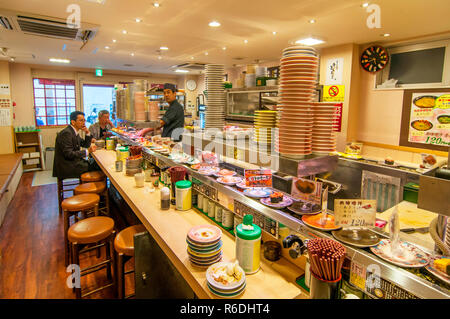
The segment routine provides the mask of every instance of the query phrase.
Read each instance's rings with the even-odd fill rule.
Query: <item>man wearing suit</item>
[[[89,131],[85,125],[85,121],[84,112],[76,111],[70,114],[70,125],[57,134],[55,145],[55,153],[53,169],[53,177],[58,177],[59,179],[72,178],[79,178],[80,175],[88,171],[98,170],[98,167],[92,158],[90,162],[86,159],[90,153],[96,150],[95,144],[91,144],[92,137]],[[85,132],[85,139],[83,139],[78,135],[81,130]],[[86,150],[81,150],[80,146],[87,148]]]

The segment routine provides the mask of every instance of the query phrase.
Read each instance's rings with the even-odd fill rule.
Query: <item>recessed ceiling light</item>
[[[174,71],[177,73],[187,73],[190,71],[186,70],[178,69]]]
[[[275,31],[273,31],[272,34],[275,35],[278,33]]]
[[[112,42],[115,43],[118,41],[115,39],[113,39]]]
[[[131,52],[131,56],[134,56],[136,54],[132,53]]]
[[[142,20],[140,18],[136,18],[135,21],[136,23],[140,23]]]
[[[105,46],[105,50],[106,48],[107,50],[111,48],[109,46]]]
[[[122,31],[123,34],[127,34],[127,31],[125,30]]]
[[[66,59],[54,58],[50,58],[49,61],[55,63],[70,63],[70,60]]]
[[[325,42],[322,40],[309,37],[309,38],[302,39],[298,40],[295,42],[296,44],[311,45],[311,46],[314,45],[320,44]]]
[[[158,59],[161,60],[163,58],[160,56],[158,56]]]
[[[160,4],[158,2],[154,2],[153,5],[155,7],[160,7]]]
[[[369,6],[369,3],[363,3],[361,6],[364,8]]]
[[[221,49],[225,50],[228,48],[224,47]]]
[[[389,33],[386,33],[381,36],[388,37],[391,35]]]
[[[191,56],[191,60],[194,60],[194,58],[195,57]]]
[[[311,19],[310,21],[309,19],[309,23],[313,24],[317,21],[315,19]]]
[[[218,27],[222,25],[217,21],[213,21],[209,23],[209,26],[212,27]]]
[[[165,46],[161,46],[160,49],[161,50],[168,50],[169,48]]]
[[[14,56],[13,58],[12,56],[10,59],[11,62],[14,62],[15,60]]]
[[[205,52],[205,55],[208,55],[208,52]]]

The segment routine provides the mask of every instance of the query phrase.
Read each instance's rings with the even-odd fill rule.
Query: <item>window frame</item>
[[[42,78],[44,77],[32,77],[33,96],[33,100],[34,116],[36,127],[43,128],[56,128],[65,126],[70,125],[70,109],[73,108],[77,110],[77,92],[76,80],[70,79]],[[35,80],[42,80],[46,81],[53,82],[54,88],[46,88],[47,83],[42,84],[44,88],[35,88]],[[58,108],[65,108],[66,115],[59,116],[60,117],[66,116],[66,124],[59,124],[58,119]],[[54,90],[54,97],[52,97],[55,102],[55,106],[47,106],[47,90]],[[57,105],[57,100],[59,99],[57,96],[57,90],[64,90],[64,100],[65,102],[64,106]],[[73,98],[67,97],[67,91],[72,91],[66,88],[71,85],[73,85],[73,94],[74,94]],[[45,117],[46,120],[45,125],[38,125],[37,121],[37,117]],[[36,107],[45,108],[45,115],[41,116],[36,112]],[[36,97],[36,89],[42,89],[44,93],[44,97]],[[48,107],[55,107],[55,115],[48,115],[47,111]],[[36,99],[44,99],[44,106],[36,106]],[[50,118],[55,118],[55,124],[49,125],[47,120]],[[71,100],[73,99],[74,105],[70,107],[67,103],[67,99]],[[64,89],[55,88],[58,85],[64,85]]]
[[[432,88],[441,88],[450,87],[450,39],[445,39],[447,40],[432,41],[421,43],[411,44],[407,45],[387,46],[386,47],[390,55],[400,53],[410,52],[443,47],[445,47],[445,52],[443,69],[442,82],[432,83],[424,83],[402,84],[398,84],[394,89],[409,89]],[[387,80],[389,79],[390,68],[391,64],[391,60],[390,58],[386,67],[376,74],[375,81],[375,89],[382,90],[390,89],[388,88],[380,88],[379,86]]]

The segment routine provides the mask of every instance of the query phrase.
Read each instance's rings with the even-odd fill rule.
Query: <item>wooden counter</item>
[[[116,155],[114,151],[98,150],[93,155],[99,165],[132,209],[167,256],[199,298],[217,298],[208,289],[206,283],[205,268],[193,267],[189,260],[187,252],[186,235],[191,227],[204,224],[214,224],[204,215],[191,210],[181,212],[172,208],[166,211],[160,210],[160,194],[159,189],[152,193],[147,190],[149,183],[145,183],[145,188],[136,188],[134,178],[126,176],[124,172],[115,172],[115,165]],[[283,299],[302,298],[301,289],[292,279],[304,272],[283,258],[276,262],[268,262],[261,256],[261,269],[255,274],[247,276],[247,286],[244,293],[240,298],[251,299]],[[223,231],[222,241],[223,261],[235,261],[235,242],[234,237]],[[279,272],[274,269],[283,270]]]

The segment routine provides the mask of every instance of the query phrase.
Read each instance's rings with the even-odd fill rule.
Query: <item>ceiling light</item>
[[[113,39],[112,42],[115,43],[118,41],[115,39]]]
[[[209,23],[209,26],[212,27],[218,27],[222,25],[217,21],[213,21]]]
[[[105,49],[109,49],[110,47],[109,46],[105,46]]]
[[[191,60],[194,60],[194,57],[192,55]]]
[[[369,5],[369,3],[363,3],[361,6],[364,8],[368,7]]]
[[[315,19],[311,19],[310,21],[309,19],[309,23],[313,24],[317,21]]]
[[[158,2],[154,2],[153,5],[155,7],[160,7],[160,4]]]
[[[168,50],[169,48],[165,46],[161,46],[160,49],[161,50]]]
[[[158,56],[158,59],[161,60],[163,58],[160,56]]]
[[[136,23],[140,23],[142,20],[138,18],[136,18],[135,21]]]
[[[10,59],[11,62],[14,62],[15,60],[14,56],[13,58],[12,56]]]
[[[178,69],[174,71],[177,73],[187,73],[190,71],[186,70]]]
[[[136,54],[132,53],[131,52],[131,56],[134,56]]]
[[[205,52],[205,55],[208,55],[208,52]]]
[[[125,30],[122,31],[123,34],[127,34],[127,31]]]
[[[275,31],[273,31],[272,34],[275,35],[278,33]]]
[[[54,58],[50,58],[49,61],[55,63],[70,63],[70,60],[66,59]]]
[[[297,44],[310,45],[310,46],[320,44],[325,42],[322,40],[309,37],[304,39],[298,40],[295,43]]]
[[[225,50],[228,48],[224,47],[221,49]]]
[[[388,37],[391,35],[389,33],[386,33],[381,36]]]
[[[248,40],[244,40],[244,43],[247,44],[248,42]]]

